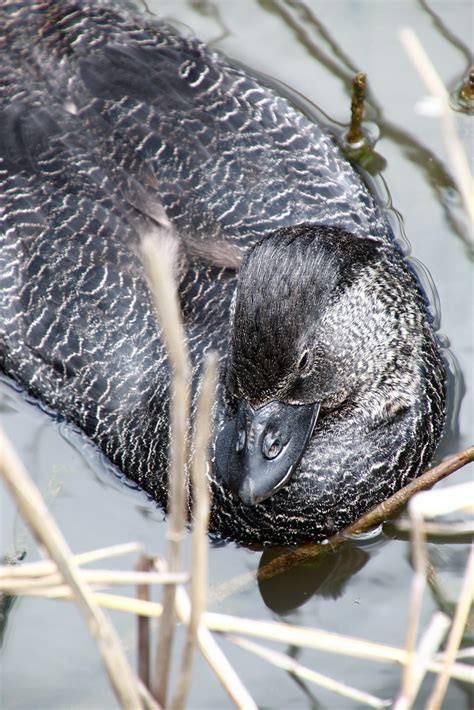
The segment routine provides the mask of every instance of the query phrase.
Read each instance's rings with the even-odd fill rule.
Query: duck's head
[[[244,504],[253,505],[271,496],[290,481],[321,417],[363,398],[361,393],[367,393],[366,402],[374,401],[374,417],[394,406],[395,393],[389,376],[402,364],[397,359],[403,350],[405,326],[397,311],[401,293],[396,273],[386,261],[386,247],[377,240],[360,238],[335,227],[305,224],[279,230],[258,243],[247,255],[241,267],[235,303],[225,392],[233,415],[218,435],[216,447],[216,464],[219,475]]]

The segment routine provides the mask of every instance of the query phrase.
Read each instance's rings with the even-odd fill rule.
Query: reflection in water
[[[354,73],[361,71],[341,49],[328,31],[307,4],[298,0],[257,0],[265,10],[277,14],[293,30],[296,40],[304,46],[308,53],[334,76],[342,81],[349,97]],[[373,116],[383,136],[398,145],[408,160],[417,166],[422,173],[426,182],[434,191],[436,200],[443,205],[448,223],[453,232],[469,246],[470,242],[465,226],[456,215],[459,199],[453,202],[452,195],[457,193],[456,185],[440,159],[402,128],[384,119],[384,111],[370,91],[367,97],[367,108],[371,107]],[[336,61],[314,41],[307,27],[313,27],[316,33],[328,46],[338,61]],[[438,17],[435,25],[437,29],[444,28],[443,36],[460,49],[464,46],[461,41],[454,42],[453,35],[446,29]],[[374,169],[373,164],[368,171],[372,173]],[[427,9],[425,2],[422,8]],[[370,86],[370,75],[368,79]]]
[[[18,598],[18,597],[4,593],[0,593],[0,649],[2,648],[5,637],[6,629],[10,614]],[[13,554],[4,556],[0,558],[0,565],[14,565],[19,563],[26,557],[26,550],[20,550]]]
[[[0,592],[0,649],[2,648],[5,636],[9,616],[17,599],[17,597],[1,593]]]
[[[447,41],[450,44],[461,52],[466,62],[466,69],[469,67],[472,61],[472,54],[468,46],[458,37],[451,32],[440,17],[431,7],[427,0],[418,0],[421,7],[431,18],[436,29]]]
[[[292,566],[284,572],[272,577],[261,575],[258,579],[258,587],[263,600],[267,607],[278,614],[286,614],[306,603],[314,594],[325,598],[336,599],[341,596],[346,584],[351,577],[363,568],[369,559],[369,553],[360,547],[350,543],[346,543],[335,550],[324,551],[312,560],[303,563],[296,567]],[[259,572],[282,555],[282,551],[274,548],[268,548],[262,554],[259,564]]]
[[[217,4],[208,0],[190,0],[190,4],[193,10],[197,12],[203,16],[212,18],[220,29],[220,34],[206,43],[210,46],[224,39],[230,35],[230,31],[222,18],[220,10],[217,5]]]

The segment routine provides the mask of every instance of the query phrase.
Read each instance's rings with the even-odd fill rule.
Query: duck
[[[132,6],[97,0],[44,0],[40,3],[7,0],[1,6],[0,124],[0,367],[5,374],[76,427],[127,477],[166,510],[168,496],[170,367],[141,258],[141,241],[150,235],[171,258],[192,367],[192,417],[194,412],[203,357],[211,350],[218,352],[219,364],[208,477],[212,495],[210,535],[244,544],[283,545],[324,540],[394,493],[430,465],[445,419],[445,369],[422,287],[394,238],[386,214],[326,128],[307,117],[285,97],[192,36],[183,36],[169,24],[146,16]]]

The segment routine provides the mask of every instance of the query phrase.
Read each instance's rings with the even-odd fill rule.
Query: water
[[[436,285],[441,306],[441,331],[457,361],[450,385],[452,418],[438,454],[438,459],[466,447],[473,439],[473,292],[472,261],[464,236],[463,215],[449,176],[449,163],[436,110],[398,41],[400,27],[413,26],[448,87],[458,86],[468,64],[461,44],[470,45],[472,18],[469,1],[447,0],[429,3],[436,15],[429,14],[424,3],[386,0],[382,3],[310,0],[311,16],[297,3],[247,0],[212,2],[161,1],[150,3],[160,14],[178,21],[237,60],[291,87],[339,124],[347,124],[349,115],[348,82],[356,69],[367,71],[371,95],[368,117],[380,134],[369,167],[378,194],[394,208],[389,217],[398,228],[400,214],[414,256],[426,267]],[[391,538],[389,527],[384,535],[348,543],[334,554],[258,584],[254,572],[278,553],[251,551],[231,544],[210,547],[209,609],[252,618],[279,619],[395,645],[403,645],[412,572],[407,540]],[[102,459],[63,423],[56,422],[3,382],[0,387],[1,421],[47,501],[73,552],[139,539],[151,555],[165,552],[165,528],[161,513],[141,493],[128,489],[108,471]],[[77,611],[68,603],[25,598],[16,600],[7,620],[1,656],[0,705],[6,709],[116,708],[116,703],[103,674],[96,651]],[[224,640],[221,645],[260,708],[355,708],[359,705],[309,684],[305,685]],[[396,698],[400,682],[398,667],[316,652],[282,648],[313,669],[384,698]],[[449,608],[458,592],[469,545],[458,542],[454,544],[430,544],[429,552],[437,571],[443,597],[428,591],[426,595],[422,620],[425,624],[438,607]],[[27,552],[28,561],[39,557],[34,544],[3,488],[1,495],[1,555]],[[197,660],[188,708],[226,708],[231,704],[201,659]],[[130,656],[134,661],[135,625],[130,616],[111,614]],[[444,707],[459,710],[472,706],[472,699],[460,685],[451,682]],[[472,119],[459,111],[456,119],[465,148],[472,148]],[[447,486],[472,478],[472,467],[459,472],[438,486]],[[415,707],[423,708],[433,681],[427,678]],[[131,569],[133,556],[110,562],[114,568]]]

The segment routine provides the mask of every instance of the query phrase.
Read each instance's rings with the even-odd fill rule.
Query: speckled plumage
[[[169,371],[139,256],[140,237],[172,227],[171,237],[180,243],[179,293],[196,380],[203,353],[212,347],[220,352],[222,373],[216,416],[218,429],[237,395],[261,402],[276,395],[300,402],[316,388],[323,399],[323,413],[298,469],[288,486],[260,505],[245,508],[211,473],[213,496],[211,531],[244,542],[288,543],[321,538],[343,526],[417,475],[429,462],[441,432],[444,412],[444,372],[417,284],[391,240],[390,228],[369,192],[327,134],[273,92],[196,40],[183,38],[170,28],[108,4],[47,0],[36,3],[6,1],[0,8],[0,25],[6,29],[0,48],[0,335],[2,368],[31,392],[77,424],[119,468],[165,506],[166,500]],[[234,331],[229,326],[237,277],[234,269],[220,265],[219,244],[243,254],[258,244],[246,261],[237,299]],[[291,373],[292,344],[311,332],[312,380],[303,382]],[[283,229],[275,239],[306,241],[307,256],[272,254],[266,234]],[[252,305],[256,293],[269,303],[256,340]],[[292,307],[303,272],[316,290]]]

